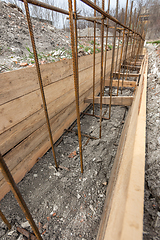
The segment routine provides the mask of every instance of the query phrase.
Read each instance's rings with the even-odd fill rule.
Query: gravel
[[[156,240],[160,239],[160,141],[159,143],[160,137],[160,57],[159,55],[160,45],[153,46],[152,44],[148,44],[147,46],[149,57],[148,76],[147,99],[147,126],[146,133],[147,131],[146,146],[146,161],[145,184],[145,195],[144,216],[144,240]]]

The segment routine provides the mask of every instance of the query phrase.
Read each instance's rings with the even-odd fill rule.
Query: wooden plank
[[[11,170],[24,158],[28,155],[30,151],[34,150],[40,142],[47,138],[48,134],[46,122],[46,120],[43,125],[38,128],[37,129],[37,130],[33,132],[26,138],[4,156],[4,160],[5,160],[10,170]],[[74,112],[75,104],[75,98],[74,91],[72,91],[66,95],[68,96],[64,100],[66,103],[66,108],[60,111],[60,109],[58,114],[54,114],[53,118],[50,119],[51,127],[53,134],[53,139],[57,129],[63,125],[63,121],[69,117],[69,111],[68,107],[71,103],[72,105],[72,112]],[[80,104],[82,101],[82,96],[86,93],[86,89],[90,89],[89,86],[90,86],[90,82],[83,82],[85,83],[81,84],[80,91]],[[63,102],[61,100],[61,106],[63,106]],[[2,174],[0,174],[0,179],[2,179]],[[14,161],[12,160],[14,157]],[[97,82],[99,82],[98,79]],[[65,113],[65,118],[64,116]]]
[[[10,72],[0,73],[0,105],[1,105],[10,101],[17,98],[39,89],[39,85],[37,75],[36,69],[37,68],[34,67],[30,68],[26,68],[13,71]],[[66,60],[62,60],[58,62],[50,63],[42,65],[40,65],[41,72],[42,76],[43,85],[46,86],[50,84],[61,80],[68,77],[69,76],[73,75],[72,60],[73,59],[68,59]],[[83,56],[79,58],[79,72],[83,71],[88,68],[92,67],[93,63],[93,55],[86,55],[88,56]],[[100,63],[100,53],[96,53],[96,64]],[[108,52],[108,57],[107,62],[110,62],[111,56],[111,52],[112,51]]]
[[[128,75],[126,76],[130,77],[139,77],[139,74],[131,73],[124,73],[124,76]],[[116,77],[117,79],[118,75],[118,72],[114,72],[113,74],[114,78]],[[120,76],[123,76],[123,73],[120,73]]]
[[[119,240],[126,240],[130,239],[131,240],[135,240],[135,239],[139,240],[143,239],[143,220],[144,198],[144,190],[145,160],[145,150],[146,128],[146,99],[147,79],[147,67],[144,76],[145,80],[144,81],[144,86],[141,103],[140,110],[138,117],[137,127],[136,132],[134,148],[133,155],[131,171],[130,177],[128,185],[127,198],[125,211],[122,230],[121,239]]]
[[[17,184],[25,175],[34,165],[37,161],[38,157],[40,157],[44,155],[50,147],[50,144],[49,137],[47,137],[42,141],[40,141],[39,145],[31,152],[30,150],[29,154],[12,169],[11,172]],[[63,134],[64,130],[64,129],[68,128],[71,124],[76,118],[76,111],[72,111],[75,110],[75,103],[74,101],[71,105],[66,108],[66,114],[61,116],[62,118],[63,124],[61,124],[54,135],[54,140],[57,141],[59,137]],[[6,193],[10,191],[10,189],[8,185],[3,178],[0,182],[0,201],[6,194]],[[83,99],[91,94],[92,96],[92,87],[82,95],[80,99],[80,111],[83,111],[87,106],[86,102],[85,104]],[[96,94],[98,94],[99,90],[99,81],[96,85]],[[12,160],[13,162],[13,157]]]
[[[0,123],[0,134],[18,123],[22,121],[42,108],[42,101],[41,96],[39,88],[38,90],[32,92],[19,98],[14,99],[14,100],[0,106],[0,112],[1,116]],[[61,81],[55,82],[51,84],[44,87],[46,98],[47,105],[51,102],[58,98],[67,92],[69,92],[72,88],[74,92],[74,87],[73,76],[69,76]],[[88,79],[92,80],[87,76],[90,76],[92,69],[93,68],[88,68],[83,71],[79,73],[79,79],[80,83],[88,80]],[[96,66],[96,69],[97,75],[100,71],[100,64],[99,62]]]
[[[39,106],[41,107],[38,111],[38,109],[32,111],[33,114],[31,114],[22,121],[10,128],[6,131],[1,134],[0,135],[0,145],[1,153],[4,154],[20,142],[30,134],[37,129],[42,126],[45,122],[44,111],[40,104]],[[61,97],[54,99],[52,96],[50,97],[54,100],[48,104],[48,110],[50,119],[51,118],[63,109],[72,102],[74,101],[75,96],[73,87],[73,81],[72,77],[68,77],[66,83],[70,83],[68,82],[71,81],[71,88],[68,92],[58,91],[61,93],[65,93],[60,96]],[[92,78],[90,78],[90,70],[89,72],[88,69],[79,75],[80,79],[80,95],[81,93],[81,85],[82,87],[82,94],[84,90],[83,83],[87,86],[92,85]],[[99,73],[97,73],[96,76],[96,83],[99,79]],[[62,89],[66,87],[67,86],[63,84],[64,82],[61,83],[64,85]],[[68,90],[67,87],[66,90]],[[99,68],[99,63],[98,66]],[[91,70],[92,72],[92,67]],[[38,99],[37,102],[38,104]]]
[[[20,117],[22,118],[23,114],[25,114],[24,116],[24,120],[19,119],[19,123],[17,119],[17,124],[14,124],[12,120],[11,121],[10,126],[7,130],[0,134],[0,145],[1,153],[4,154],[8,151],[15,146],[30,134],[38,128],[44,124],[45,120],[44,116],[44,112],[41,104],[40,103],[41,99],[40,96],[33,93],[29,93],[34,95],[33,96],[32,98],[27,101],[26,99],[27,95],[23,96],[24,97],[20,100],[15,99],[21,110],[21,105],[19,105],[19,102],[24,99],[24,104],[28,103],[26,108],[25,105],[22,110],[22,112],[24,108],[25,110]],[[71,76],[61,81],[62,86],[62,88],[60,84],[61,91],[60,92],[57,86],[52,92],[52,88],[48,86],[50,94],[50,98],[49,100],[49,95],[47,92],[48,100],[48,109],[50,118],[51,118],[69,104],[69,94],[72,102],[74,96],[73,81],[72,76]],[[85,82],[89,82],[92,86],[92,82],[91,73],[93,68],[91,67],[90,69],[86,69],[82,72],[80,72],[79,77],[80,83]],[[96,81],[98,80],[100,72],[100,67],[99,69],[100,64],[96,64]],[[60,95],[61,92],[62,96],[54,100],[53,96],[52,96],[54,92],[56,92],[56,88]],[[33,105],[33,109],[30,108],[29,103],[34,101],[37,104]],[[110,64],[107,65],[107,70],[106,72],[108,73],[110,69]],[[12,113],[6,110],[6,111],[8,113],[8,117]],[[30,111],[27,116],[27,106],[29,110]],[[59,85],[60,82],[56,83],[53,84]],[[66,92],[68,89],[68,92],[64,93],[63,88]],[[81,91],[81,83],[80,85],[80,93]],[[18,118],[18,114],[14,117]],[[68,88],[65,88],[67,84]],[[33,97],[36,97],[36,99],[33,99]],[[12,104],[10,103],[6,103],[10,105]],[[71,91],[69,88],[70,85]],[[39,96],[39,100],[38,102],[38,98]],[[37,109],[40,108],[39,110]],[[16,111],[18,110],[17,108]]]
[[[133,100],[133,96],[112,96],[112,100],[111,104],[113,105],[126,106],[131,106]],[[107,106],[110,102],[110,97],[102,97],[102,104],[107,104]],[[87,98],[85,99],[85,103],[91,103],[93,102],[93,98],[91,97],[92,98]],[[95,104],[100,104],[100,97],[95,97]]]
[[[46,134],[46,138],[45,140],[45,135],[47,131],[40,133],[39,138],[38,138],[39,131],[38,133],[39,128],[36,129],[38,130],[33,130],[31,134],[30,133],[28,137],[28,141],[22,140],[23,141],[9,152],[15,153],[12,155],[10,155],[10,159],[15,163],[12,165],[13,169],[12,171],[15,171],[15,177],[17,176],[18,180],[16,181],[19,182],[23,177],[31,168],[35,163],[36,159],[45,153],[50,147],[50,143],[48,138]],[[55,131],[54,132],[54,139],[56,142],[56,136],[59,137],[63,133],[63,129],[68,127],[63,125],[66,123],[66,118],[68,121],[68,126],[74,121],[76,117],[75,110],[75,103],[73,99],[72,106],[74,105],[74,107],[71,112],[68,111],[69,107],[69,106],[62,110],[63,114],[61,114],[61,118],[57,118],[57,127]],[[81,84],[80,85],[80,91],[82,94],[80,98],[80,107],[81,111],[85,109],[85,108],[88,104],[84,103],[84,98],[86,98],[90,93],[92,97],[92,89],[91,85],[92,79],[92,69],[90,69],[90,87],[85,84],[87,80],[88,83],[88,79],[85,81]],[[6,183],[5,185],[4,178],[0,183],[0,196],[7,193]],[[111,64],[111,60],[112,52],[109,52],[108,58],[107,61],[107,74],[105,75],[108,75],[110,70]],[[35,148],[33,149],[31,143],[29,143],[29,139],[32,139],[36,139],[36,141],[32,141]],[[99,91],[99,82],[97,82],[96,91],[96,95]],[[34,124],[30,123],[32,127],[36,125],[38,120],[38,115],[37,118],[37,122],[35,118]],[[62,119],[63,122],[59,122],[59,126],[58,123],[59,119]],[[15,161],[14,157],[17,153],[17,158]],[[36,142],[38,141],[37,145],[38,144],[42,144],[41,146],[39,145],[36,146]],[[83,61],[84,66],[86,65],[86,61]],[[98,69],[97,71],[99,75],[99,69],[100,69],[97,65]],[[9,153],[4,156],[6,157],[9,156]],[[27,149],[26,151],[28,145],[32,148],[28,147],[28,151]],[[31,159],[31,162],[28,158],[29,156]],[[17,148],[21,145],[22,143],[21,148]],[[45,85],[47,86],[51,85],[49,81],[49,85]],[[20,165],[23,161],[23,164],[19,167]],[[38,148],[37,152],[34,151]],[[7,129],[11,131],[11,128]],[[22,131],[23,133],[23,127],[22,129],[21,127]],[[35,134],[34,137],[32,134]],[[47,82],[46,80],[46,84],[48,84]],[[70,93],[68,96],[70,97]],[[89,88],[87,91],[88,86]],[[50,102],[48,105],[51,104]],[[17,127],[19,124],[18,122]],[[29,162],[30,161],[30,164],[28,164]],[[36,114],[35,111],[34,114]],[[26,117],[25,120],[27,119]],[[43,123],[42,126],[43,128]],[[54,128],[53,124],[52,125]],[[23,153],[24,150],[24,155]]]
[[[140,81],[140,85],[137,87],[134,100],[130,109],[127,116],[121,136],[116,155],[111,174],[106,194],[106,198],[100,225],[97,237],[97,240],[121,240],[125,238],[121,238],[122,235],[123,223],[125,212],[126,204],[128,196],[127,192],[129,183],[132,164],[133,155],[134,151],[134,145],[136,133],[135,129],[136,129],[138,118],[139,104],[143,87],[143,76],[144,68],[142,74]],[[132,238],[132,233],[131,231],[129,237],[124,239],[138,239],[136,238]],[[134,225],[132,228],[136,227]],[[115,231],[112,230],[115,229]]]
[[[135,71],[140,70],[140,67],[138,66],[124,65],[122,65],[121,68],[124,68],[130,70],[137,70]]]
[[[124,87],[128,88],[132,87],[131,88],[136,86],[137,82],[136,84],[136,81],[132,81],[124,80],[123,82],[123,87],[126,88]],[[117,87],[118,85],[118,79],[114,79],[112,83],[112,85],[113,87]],[[105,82],[105,86],[110,86],[110,79],[107,79]],[[122,85],[122,80],[119,80],[119,87],[121,87]]]
[[[136,62],[136,65],[135,64],[135,62],[128,62],[130,61],[126,62],[126,65],[133,65],[137,66],[141,66],[142,62]]]
[[[38,80],[36,69],[37,68],[34,67],[30,68],[26,68],[13,71],[9,72],[1,73],[0,76],[0,105],[19,97],[22,96],[39,89],[39,85]],[[50,84],[61,80],[68,77],[69,76],[73,75],[72,64],[72,59],[66,59],[68,60],[64,60],[57,62],[41,65],[40,66],[42,77],[44,87]],[[79,59],[79,71],[82,71],[86,69],[91,67],[93,64],[93,56],[89,55],[90,56],[84,56],[80,58]],[[100,53],[96,54],[96,64],[101,62],[100,61]]]

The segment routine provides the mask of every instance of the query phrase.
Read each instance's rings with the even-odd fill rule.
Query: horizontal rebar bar
[[[94,36],[78,36],[78,38],[94,38]],[[106,37],[110,38],[113,38],[115,36],[104,36],[104,38],[108,38]],[[96,38],[101,38],[101,36],[96,36]],[[119,36],[116,36],[116,38],[119,38],[120,37]],[[123,38],[122,37],[121,35],[120,38]]]
[[[90,139],[92,139],[97,140],[98,138],[93,136],[89,136],[91,135],[81,133],[81,135]],[[73,130],[65,129],[65,131],[70,132],[72,132],[76,134],[77,136],[78,134],[78,132]]]
[[[142,35],[140,33],[136,32],[123,24],[117,20],[117,19],[113,17],[109,14],[103,10],[101,9],[103,8],[101,8],[89,0],[79,0],[81,1],[88,5],[89,6],[97,11],[105,17],[109,18],[111,20],[117,24],[130,31],[133,33],[137,34],[139,36],[144,40],[142,37]]]
[[[80,0],[91,7],[100,13],[106,18],[108,18],[119,25],[133,33],[137,34],[139,36],[144,40],[141,34],[131,29],[120,22],[115,18],[113,17],[109,14],[100,8],[100,7],[93,3],[89,0]],[[27,0],[28,3],[41,7],[57,12],[67,15],[69,15],[69,11],[62,9],[46,3],[36,0]],[[89,20],[89,18],[88,17],[88,21],[94,22],[96,20]],[[84,17],[82,16],[78,14],[77,13],[77,17]],[[101,24],[101,22],[96,21],[97,24]],[[18,0],[21,1],[23,2],[23,0]],[[124,29],[119,29],[122,30]],[[113,26],[112,28],[114,28]]]

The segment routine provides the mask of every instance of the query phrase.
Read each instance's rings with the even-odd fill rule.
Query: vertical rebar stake
[[[104,35],[104,18],[102,14],[101,30],[101,72],[100,87],[100,125],[99,138],[101,138],[101,131],[102,115],[102,96],[103,80],[103,51]],[[104,0],[102,0],[102,10],[104,10]]]
[[[109,111],[109,120],[111,117],[111,109],[112,93],[112,89],[113,75],[114,65],[115,51],[115,47],[116,35],[117,27],[117,23],[115,23],[114,34],[113,44],[112,61],[111,65],[110,80],[110,86],[109,90],[110,96]],[[116,2],[116,19],[118,16],[118,0]]]
[[[11,225],[8,221],[0,209],[0,216],[4,223],[5,223],[9,230],[11,229]]]
[[[136,63],[138,59],[140,50],[141,49],[141,45],[143,40],[140,38],[138,47],[135,60],[134,66],[136,66]],[[142,37],[143,36],[144,24],[142,24],[140,34],[141,32]]]
[[[77,10],[76,4],[76,0],[74,0],[74,21],[75,25],[74,23],[75,37],[75,45],[76,59],[76,63],[77,75],[78,73],[78,40],[77,25],[77,19],[76,8]],[[79,89],[79,85],[78,86],[78,91]],[[79,82],[77,83],[79,84]]]
[[[41,234],[40,233],[36,225],[28,208],[17,186],[6,164],[0,152],[0,170],[1,170],[3,175],[5,179],[9,185],[16,199],[25,215],[26,218],[29,222],[32,228],[32,229],[38,240],[42,240]]]
[[[118,59],[119,53],[118,55],[119,51],[119,47],[120,35],[120,30],[117,32],[119,32],[118,41],[117,53],[116,60],[115,69],[115,73],[117,71]]]
[[[118,74],[118,82],[117,91],[117,95],[118,97],[119,87],[120,74],[121,68],[123,54],[124,42],[125,33],[125,29],[123,29],[123,36],[122,41],[121,52],[119,65]],[[126,5],[125,16],[124,25],[126,25],[127,14],[128,4],[128,0],[126,0]]]
[[[131,52],[131,58],[135,57],[134,56],[134,49],[137,39],[136,41],[137,37],[135,33],[134,32],[134,37],[132,38],[134,38]],[[138,25],[138,21],[139,15],[137,14],[136,22],[135,26],[135,30],[137,33]]]
[[[49,118],[47,107],[44,91],[42,80],[38,58],[36,48],[33,32],[33,30],[30,16],[28,4],[27,0],[23,0],[24,2],[26,13],[28,25],[30,36],[32,44],[33,51],[34,53],[35,63],[37,71],[38,78],[40,87],[41,93],[43,104],[46,120],[49,133],[50,140],[53,154],[54,159],[55,163],[56,169],[58,169],[57,160],[56,162],[56,157],[54,149],[54,144],[52,134]]]
[[[105,81],[106,69],[107,55],[107,51],[108,45],[107,47],[108,43],[108,28],[109,20],[107,17],[107,24],[106,39],[105,54],[104,69],[104,81],[103,85],[104,83],[103,88],[103,96],[104,94]],[[108,0],[108,9],[107,13],[109,13],[110,9],[110,0]]]
[[[126,65],[125,67],[127,59],[127,55],[129,40],[129,36],[130,32],[128,29],[127,37],[126,46],[124,56],[123,66],[124,64],[123,68],[124,67],[123,71],[122,80],[121,94],[122,94],[124,79],[124,75],[126,68],[125,69]],[[131,26],[131,21],[132,15],[133,1],[131,3],[130,17],[129,22],[129,29]]]
[[[132,48],[134,40],[134,36],[136,36],[132,33],[131,33],[130,48],[130,52],[129,50],[130,53],[129,66],[132,65]],[[132,26],[134,27],[132,27],[134,31],[135,27],[136,15],[136,9],[135,7],[134,16],[133,25]],[[129,67],[128,70],[127,74],[128,73],[127,75],[126,73],[125,81],[129,75],[129,72],[130,72],[132,71],[132,67],[130,70],[131,71],[129,71]],[[128,66],[128,61],[127,64]]]
[[[76,55],[74,37],[74,31],[73,18],[72,1],[73,0],[68,0],[69,12],[70,28],[71,40],[72,52],[73,70],[74,79],[75,95],[76,104],[77,120],[78,131],[79,145],[80,158],[81,166],[81,173],[83,173],[83,165],[82,148],[81,131],[80,118],[79,101],[79,93],[78,72],[76,60]]]
[[[95,103],[94,105],[95,99],[95,51],[96,37],[96,21],[94,21],[94,39],[93,54],[93,116],[95,113]],[[94,10],[94,17],[96,17],[96,10]],[[94,4],[96,4],[96,0],[94,0]]]

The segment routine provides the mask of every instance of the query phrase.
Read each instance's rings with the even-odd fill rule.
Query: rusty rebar
[[[131,65],[132,57],[132,47],[134,40],[134,35],[132,32],[130,40],[130,51],[129,49],[130,55],[128,63],[127,61],[126,64],[130,66]],[[134,13],[133,26],[132,24],[133,30],[135,29],[136,15],[136,7]],[[129,71],[130,73],[129,69],[130,70],[128,66],[127,69],[128,74],[126,74],[125,79],[126,80],[129,75]],[[132,68],[131,69],[132,71]]]
[[[84,115],[92,116],[98,118],[100,118],[100,116],[98,115],[88,113],[84,113]],[[109,118],[104,117],[104,115],[103,113],[102,119],[107,120],[109,120]],[[108,109],[107,108],[107,110],[108,110]]]
[[[93,36],[78,36],[78,38],[94,38],[94,34]],[[109,37],[105,36],[103,37],[106,38],[113,38],[114,36],[107,36]],[[101,38],[101,36],[96,36],[96,38]],[[119,35],[115,36],[117,37],[119,37]],[[104,23],[104,25],[105,25],[105,24]],[[122,36],[121,35],[121,37],[122,37]]]
[[[79,75],[78,71],[78,40],[77,25],[77,11],[76,0],[74,0],[74,25],[75,39],[75,47],[76,59],[76,63],[77,75]],[[78,82],[78,86],[77,91],[78,89],[78,96],[79,94],[79,81]],[[78,77],[79,80],[79,76]]]
[[[102,19],[101,30],[101,71],[100,86],[100,125],[99,134],[99,138],[101,138],[101,134],[102,130],[101,132],[102,117],[102,98],[103,82],[103,53],[104,37],[104,19]],[[104,0],[102,0],[102,10],[104,10]],[[103,15],[102,16],[103,18]]]
[[[118,97],[119,89],[119,85],[120,75],[122,60],[123,54],[124,42],[125,32],[125,28],[123,31],[123,35],[121,48],[121,52],[119,64],[118,75],[118,82],[117,91],[117,95]],[[126,6],[125,15],[124,24],[126,24],[127,16],[128,4],[128,0],[126,0]]]
[[[126,37],[127,38],[126,42],[126,46],[124,54],[123,64],[125,65],[127,57],[128,46],[129,42],[129,31],[128,29],[128,33]],[[132,15],[133,1],[131,3],[130,15],[129,24],[129,29],[131,26],[131,21]],[[121,95],[122,93],[123,88],[124,78],[125,68],[123,68],[122,84],[121,89]]]
[[[58,163],[57,165],[56,157],[54,149],[54,144],[52,134],[49,118],[47,106],[44,91],[43,84],[41,75],[40,68],[38,60],[37,52],[35,43],[33,31],[30,15],[29,11],[28,4],[27,0],[23,0],[24,2],[26,13],[28,25],[31,41],[34,54],[35,62],[37,73],[38,78],[39,82],[40,88],[43,104],[46,120],[49,134],[52,150],[55,163],[56,169],[58,168]]]
[[[92,1],[88,0],[79,0],[85,3],[87,5],[94,9],[105,17],[109,18],[111,20],[115,23],[132,32],[134,32],[139,36],[142,38],[141,34],[138,34],[140,33],[134,31],[128,27],[123,24],[115,18],[106,12],[101,8],[93,3]]]
[[[65,10],[51,5],[37,0],[27,0],[27,2],[33,5],[44,8],[50,10],[60,13],[67,15],[69,15],[69,12]],[[18,0],[23,2],[25,1],[23,0]]]
[[[119,36],[116,36],[116,37],[118,40],[117,55],[116,58],[115,71],[116,73],[117,69],[118,62],[119,56],[119,47],[120,37],[121,31],[117,31],[119,32]],[[123,9],[122,7],[121,21],[122,23],[123,13]]]
[[[96,38],[96,21],[94,21],[94,39],[93,54],[93,115],[95,112],[95,103],[94,105],[95,100],[94,102],[95,96],[95,52]],[[94,17],[96,17],[96,10],[94,10]],[[96,0],[94,0],[95,5],[96,4]]]
[[[81,135],[90,139],[92,139],[97,140],[98,138],[93,136],[87,135],[89,134],[81,133]],[[77,136],[78,134],[78,132],[74,130],[67,129],[63,130],[67,132],[72,132],[76,134]]]
[[[41,234],[40,233],[36,225],[28,208],[17,186],[6,164],[0,152],[0,170],[1,170],[3,175],[5,179],[9,185],[16,199],[19,204],[19,205],[24,213],[26,218],[29,222],[32,228],[32,229],[38,240],[42,240]]]
[[[137,39],[135,34],[134,32],[133,40],[134,38],[131,52],[131,58],[133,58],[134,52],[135,42],[136,44]],[[137,14],[137,16],[135,25],[135,29],[137,32],[138,28],[138,22],[139,14]]]
[[[118,62],[119,52],[119,48],[120,34],[120,30],[119,32],[119,37],[117,38],[118,40],[117,55],[116,58],[115,71],[116,73],[117,69]]]
[[[93,3],[89,0],[80,0],[83,2],[94,9],[100,13],[106,18],[108,18],[114,22],[115,22],[124,28],[129,30],[133,32],[136,32],[134,33],[142,38],[142,36],[137,32],[130,29],[126,26],[120,22],[115,18],[109,14],[107,13],[95,4]],[[27,0],[27,2],[33,5],[47,9],[57,12],[67,15],[69,15],[69,12],[65,10],[51,5],[37,0]],[[89,16],[87,20],[88,21],[94,22],[95,19],[89,19]],[[84,17],[78,14],[77,17],[79,18]],[[102,24],[101,23],[97,21],[96,23],[98,24]],[[23,0],[18,0],[21,1],[23,2]],[[111,28],[113,28],[112,26]],[[121,30],[123,30],[122,28]]]
[[[109,20],[107,17],[107,25],[106,29],[107,27],[106,31],[107,29],[106,34],[106,42],[105,51],[105,55],[104,70],[104,82],[103,85],[104,83],[103,88],[103,96],[104,94],[105,81],[106,69],[107,56],[108,46],[108,26]],[[110,9],[110,0],[108,0],[108,8],[107,12],[109,13]]]
[[[11,225],[8,221],[0,209],[0,216],[4,223],[5,223],[9,230],[11,229]]]
[[[76,66],[77,66],[76,61],[75,43],[74,36],[73,16],[72,4],[72,0],[68,0],[69,13],[70,27],[71,40],[72,52],[73,70],[74,79],[75,97],[76,104],[77,120],[78,131],[79,145],[80,158],[81,168],[81,173],[83,173],[83,165],[82,148],[81,131],[80,118],[79,101],[79,91],[78,86],[79,88],[78,77],[78,70]]]
[[[139,54],[141,47],[141,45],[143,41],[142,41],[140,38],[138,47],[137,51],[134,65],[136,65],[137,59],[138,61]],[[141,29],[141,33],[143,36],[144,31],[143,33],[144,28],[144,24],[142,24]]]
[[[117,27],[117,23],[115,23],[114,36],[115,36],[113,40],[113,44],[112,57],[111,69],[110,76],[110,81],[109,92],[110,96],[109,111],[109,120],[111,117],[111,109],[112,93],[112,87],[113,75],[114,65],[115,51],[116,35]],[[118,0],[116,2],[116,19],[118,16]]]
[[[139,38],[135,38],[135,40],[132,50],[132,58],[136,57],[135,56],[136,48],[138,41],[139,43]],[[137,17],[137,26],[136,31],[139,31],[139,26],[141,25],[138,24],[139,18],[139,14]]]

